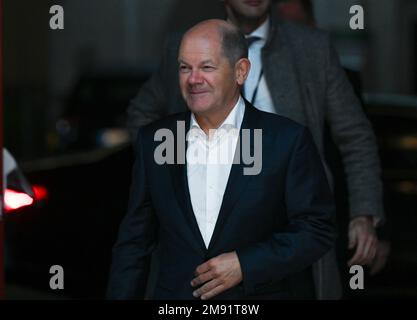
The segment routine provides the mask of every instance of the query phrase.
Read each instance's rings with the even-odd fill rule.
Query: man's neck
[[[210,113],[198,114],[194,113],[194,116],[198,124],[203,131],[208,137],[210,130],[214,130],[219,128],[222,123],[223,123],[234,107],[237,103],[239,98],[238,94],[232,101],[227,108],[223,108],[214,112]]]
[[[242,17],[238,18],[237,17],[229,14],[227,20],[233,24],[237,27],[246,35],[251,33],[264,23],[267,19],[268,15],[258,19],[246,19]]]

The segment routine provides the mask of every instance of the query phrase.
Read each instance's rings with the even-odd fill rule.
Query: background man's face
[[[271,6],[271,0],[225,0],[225,6],[229,8],[233,12],[234,16],[238,17],[242,17],[246,19],[259,19],[265,17],[268,13]]]
[[[197,114],[208,114],[229,106],[236,94],[238,87],[235,77],[234,69],[224,55],[221,46],[221,41],[217,35],[206,34],[203,36],[186,37],[182,42],[179,53],[179,79],[182,95],[191,111]]]
[[[314,25],[314,17],[310,16],[307,10],[304,6],[300,0],[293,0],[289,1],[280,2],[277,4],[277,8],[279,16],[284,19],[287,20],[299,23]]]

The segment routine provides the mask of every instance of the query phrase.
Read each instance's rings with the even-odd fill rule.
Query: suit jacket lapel
[[[193,246],[200,254],[210,252],[220,237],[222,230],[238,199],[253,176],[243,174],[243,170],[245,166],[241,158],[242,145],[236,154],[235,152],[235,157],[239,156],[239,161],[232,165],[228,181],[226,187],[218,217],[212,237],[208,248],[206,248],[193,211],[189,191],[187,175],[187,164],[178,164],[170,165],[171,174],[173,185],[180,208],[187,223],[187,227],[191,234],[190,241]],[[238,143],[241,145],[242,135],[242,129],[251,129],[251,135],[250,154],[253,155],[253,129],[260,128],[258,125],[258,115],[254,107],[245,100],[246,107],[244,116],[239,134],[239,138]],[[185,126],[187,133],[190,123],[190,113],[186,113]],[[178,134],[175,134],[175,143],[177,143]],[[177,159],[177,154],[174,158]]]
[[[240,149],[236,148],[235,158],[238,157],[239,162],[232,165],[222,202],[218,217],[208,250],[211,251],[219,238],[223,228],[235,205],[239,197],[242,193],[248,182],[253,176],[243,174],[244,164],[241,159],[242,145],[241,143],[242,139],[242,129],[254,129],[257,128],[257,115],[252,105],[251,105],[245,100],[246,107],[244,116],[239,134],[238,144],[241,146]],[[253,155],[253,144],[251,140],[250,147],[250,154]],[[253,131],[251,130],[251,139],[253,139]]]
[[[192,208],[188,185],[187,174],[187,167],[186,163],[177,163],[177,152],[179,151],[177,147],[177,139],[185,139],[179,134],[177,134],[177,129],[175,129],[175,164],[170,165],[171,177],[172,177],[173,189],[176,195],[177,200],[180,207],[180,211],[182,212],[187,223],[186,229],[191,233],[190,242],[193,247],[200,253],[205,253],[206,249],[203,238],[202,237]],[[187,133],[190,125],[190,112],[187,112],[185,117],[185,133]],[[183,145],[187,146],[185,140]]]

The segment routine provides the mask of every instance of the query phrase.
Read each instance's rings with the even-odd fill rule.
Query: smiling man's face
[[[200,30],[184,36],[179,52],[179,80],[182,95],[191,111],[196,114],[201,115],[209,115],[229,107],[233,102],[240,89],[235,76],[235,67],[231,65],[229,61],[223,53],[220,35],[212,30]]]

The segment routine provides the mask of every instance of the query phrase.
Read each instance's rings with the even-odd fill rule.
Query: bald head
[[[213,45],[219,44],[223,54],[227,59],[232,67],[239,59],[248,57],[248,48],[244,36],[237,27],[223,20],[215,19],[211,19],[198,23],[186,32],[183,37],[182,44],[187,41],[194,41],[199,38],[209,39]]]
[[[202,117],[210,120],[212,127],[216,128],[215,124],[224,119],[236,103],[240,94],[240,88],[243,84],[248,74],[251,65],[247,57],[247,48],[243,35],[233,26],[222,20],[208,20],[198,24],[189,30],[183,37],[179,51],[178,61],[179,65],[179,80],[182,95],[191,111],[196,115],[197,122]]]

